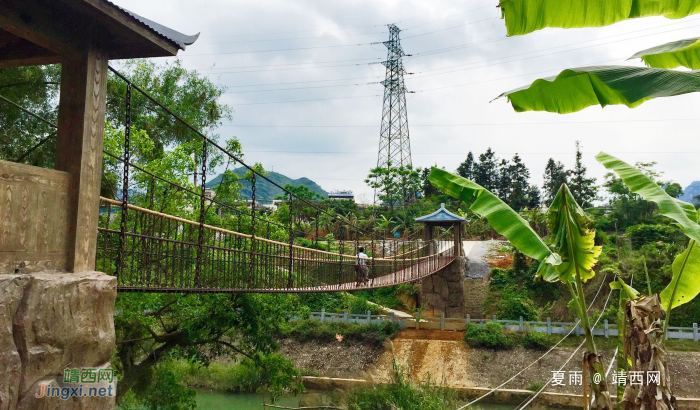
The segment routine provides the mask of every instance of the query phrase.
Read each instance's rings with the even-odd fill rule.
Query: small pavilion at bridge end
[[[462,229],[466,219],[447,210],[443,202],[438,210],[430,214],[417,218],[416,221],[424,224],[423,240],[429,243],[430,254],[442,251],[446,246],[450,246],[435,235],[435,227],[451,227],[453,231],[451,236],[454,241],[454,261],[436,273],[421,280],[419,287],[419,304],[425,306],[424,315],[430,317],[438,317],[442,315],[452,318],[466,317],[465,304],[465,294],[463,274],[466,267],[466,259],[462,254]]]
[[[462,225],[466,223],[466,219],[447,210],[444,203],[442,203],[440,208],[436,211],[432,213],[415,219],[416,222],[424,223],[423,240],[432,244],[435,239],[434,227],[452,227],[454,232],[454,251],[455,256],[461,256],[462,242]],[[431,254],[436,252],[439,250],[431,248]]]

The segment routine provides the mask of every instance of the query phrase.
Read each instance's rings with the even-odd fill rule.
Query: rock
[[[0,365],[3,371],[0,375],[0,410],[33,409],[115,409],[115,397],[83,397],[64,400],[53,397],[35,398],[42,383],[52,382],[58,388],[65,368],[109,368],[115,342],[113,317],[116,294],[116,278],[97,272],[86,272],[75,274],[51,273],[36,273],[20,275],[0,275]]]

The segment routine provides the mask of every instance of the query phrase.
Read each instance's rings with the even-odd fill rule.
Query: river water
[[[198,404],[198,409],[203,410],[264,410],[262,406],[262,397],[254,394],[233,394],[206,392],[197,392],[196,400]],[[280,406],[295,407],[299,406],[299,397],[289,396],[285,396],[277,400],[275,404]],[[512,405],[480,404],[471,408],[473,409],[494,410],[511,410],[517,406]]]

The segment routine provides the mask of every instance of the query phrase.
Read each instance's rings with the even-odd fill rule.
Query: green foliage
[[[431,173],[430,180],[437,188],[451,196],[461,199],[476,214],[487,219],[493,228],[499,233],[507,237],[513,245],[523,253],[537,260],[549,265],[558,264],[557,258],[527,222],[510,207],[497,197],[483,187],[471,181],[437,168],[433,167]]]
[[[364,343],[370,343],[377,344],[383,342],[385,339],[394,337],[398,332],[400,328],[397,323],[388,322],[365,324],[346,322],[322,322],[314,320],[299,320],[290,322],[285,326],[280,329],[279,335],[284,338],[292,338],[298,341],[317,340],[323,342],[336,342],[336,334],[342,335],[345,340],[351,340]]]
[[[500,0],[499,4],[501,8],[509,36],[525,34],[548,27],[570,28],[607,26],[624,20],[649,16],[663,16],[674,19],[682,18],[700,12],[700,4],[693,1],[663,0],[579,0],[569,1],[547,0]]]
[[[570,171],[565,170],[564,164],[558,161],[555,162],[551,157],[546,164],[543,180],[544,180],[543,189],[544,202],[548,207],[553,200],[562,185],[566,183],[569,175]]]
[[[318,312],[324,309],[329,312],[341,312],[347,310],[351,313],[356,314],[365,314],[368,310],[373,314],[379,314],[378,306],[367,303],[367,295],[359,292],[348,293],[344,292],[333,292],[331,293],[315,293],[301,294],[297,296],[300,303],[310,310]]]
[[[411,384],[407,371],[402,368],[394,360],[393,364],[394,374],[392,383],[386,384],[376,384],[354,390],[348,395],[348,410],[392,410],[396,409],[407,410],[442,410],[448,408],[455,408],[457,404],[456,391],[435,385],[429,378],[416,385]]]
[[[594,245],[594,233],[588,229],[590,219],[576,202],[567,185],[563,185],[549,209],[550,230],[553,234],[553,247],[561,257],[562,263],[555,268],[559,277],[543,277],[543,279],[550,281],[558,279],[565,283],[571,283],[575,280],[587,281],[595,275],[593,268],[602,250],[599,246]]]
[[[535,80],[529,87],[519,88],[503,93],[497,98],[506,97],[516,112],[533,111],[548,111],[562,114],[576,112],[593,105],[607,106],[621,104],[633,108],[652,98],[673,96],[700,91],[700,73],[675,71],[654,68],[615,66],[595,66],[563,70],[558,76]]]
[[[649,67],[671,69],[682,66],[695,70],[700,68],[700,54],[697,53],[700,46],[699,42],[700,38],[690,38],[687,39],[675,41],[643,50],[634,54],[630,59],[639,58]]]
[[[0,106],[0,159],[11,161],[16,161],[44,138],[48,138],[47,142],[22,161],[27,164],[49,168],[53,168],[55,156],[56,138],[54,128],[14,107],[4,102]],[[60,65],[32,66],[6,68],[0,70],[0,90],[3,96],[50,121],[55,123],[57,119],[56,105],[59,94],[60,72]]]
[[[531,331],[526,333],[521,337],[519,341],[525,348],[543,351],[548,350],[553,344],[550,337],[546,333],[534,332]]]
[[[695,298],[700,292],[700,246],[692,239],[686,250],[676,257],[672,265],[673,276],[671,282],[660,294],[662,308],[667,312],[676,307],[689,302]]]
[[[278,346],[274,336],[280,326],[286,324],[293,307],[291,298],[285,295],[213,294],[157,294],[119,293],[115,309],[115,327],[117,346],[113,363],[120,375],[117,396],[118,402],[130,390],[156,383],[154,378],[161,364],[171,359],[182,359],[207,365],[214,357],[224,357],[247,358],[264,370],[262,384],[269,389],[282,389],[281,384],[294,380],[297,376],[291,369],[274,356]]]
[[[626,229],[626,236],[629,238],[634,249],[638,249],[647,244],[659,242],[676,243],[681,243],[685,242],[685,237],[680,229],[674,225],[665,225],[659,224],[651,225],[641,224],[632,226]]]
[[[593,202],[597,197],[598,188],[596,187],[596,178],[589,178],[586,176],[587,170],[582,161],[582,153],[580,148],[580,142],[576,140],[576,154],[575,165],[570,174],[569,185],[572,196],[581,207],[586,208],[591,207]]]
[[[380,167],[371,169],[365,181],[368,186],[377,191],[379,199],[393,209],[395,205],[408,203],[414,201],[416,194],[421,191],[420,169],[415,169],[410,165],[394,166],[390,161],[386,167]]]
[[[515,345],[516,339],[512,332],[505,330],[501,325],[496,322],[488,322],[483,326],[471,325],[473,324],[467,325],[465,336],[465,342],[472,347],[484,348],[498,350],[505,350],[510,349]]]
[[[185,386],[180,382],[180,378],[170,362],[163,362],[154,368],[152,376],[144,383],[137,384],[121,402],[119,408],[123,410],[187,410],[196,409],[197,405],[195,401],[195,391]]]
[[[661,215],[671,218],[679,224],[686,235],[698,242],[700,241],[700,226],[698,223],[699,212],[690,204],[679,200],[668,195],[659,185],[638,169],[610,155],[601,152],[595,158],[608,169],[612,170],[618,174],[630,191],[641,196],[647,200],[656,203],[659,208]]]
[[[528,390],[533,391],[531,392],[536,392],[543,388],[544,386],[544,382],[539,380],[531,382],[530,382],[526,388]]]
[[[497,304],[497,316],[501,318],[514,319],[521,317],[528,321],[534,321],[538,320],[538,312],[536,307],[532,301],[521,293],[512,288],[501,292],[501,297]]]

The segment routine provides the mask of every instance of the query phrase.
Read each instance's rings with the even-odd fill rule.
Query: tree
[[[531,209],[538,208],[541,206],[541,194],[539,189],[536,185],[532,184],[529,188],[527,195],[527,207]]]
[[[499,175],[497,163],[497,159],[494,153],[489,146],[486,152],[479,155],[479,162],[474,165],[474,181],[489,190],[496,191],[498,187]]]
[[[421,180],[422,192],[425,197],[439,194],[440,191],[433,187],[429,180],[430,168],[424,168],[421,172]]]
[[[460,164],[457,170],[457,174],[465,178],[470,179],[474,179],[475,165],[474,161],[474,157],[471,151],[470,151],[467,156],[466,160]],[[429,168],[426,168],[424,171],[425,174],[427,170],[426,177],[430,172]]]
[[[528,169],[522,161],[517,152],[512,159],[512,163],[509,167],[510,185],[510,195],[507,201],[511,207],[517,211],[530,205],[532,198],[528,197],[530,193],[535,194],[530,190],[529,179],[530,175]],[[539,189],[537,190],[537,197],[539,197]],[[539,198],[537,200],[539,203]]]
[[[389,162],[386,168],[380,167],[371,169],[365,183],[372,188],[378,191],[378,198],[390,207],[392,211],[395,205],[402,204],[406,204],[414,200],[416,193],[420,192],[421,188],[421,183],[419,171],[413,169],[411,165],[395,167]]]
[[[554,161],[551,157],[547,163],[543,177],[544,182],[543,185],[544,203],[549,206],[560,188],[563,184],[567,183],[567,179],[570,173],[570,171],[565,170],[564,164],[558,161]]]
[[[592,207],[592,203],[597,197],[598,187],[595,185],[596,179],[586,177],[587,168],[582,164],[582,154],[580,148],[580,142],[576,140],[576,160],[574,169],[571,171],[570,188],[572,194],[576,200],[582,207],[587,208]]]
[[[498,165],[498,177],[497,182],[496,191],[499,197],[503,200],[508,203],[511,196],[513,179],[513,176],[511,175],[512,169],[508,162],[503,158]]]
[[[29,153],[22,161],[29,164],[42,167],[53,168],[55,151],[55,131],[53,127],[23,112],[17,108],[5,102],[0,102],[0,159],[11,161],[17,161],[23,156]],[[3,96],[50,121],[55,123],[57,118],[56,104],[58,100],[60,79],[60,65],[31,66],[0,69],[0,88]],[[34,146],[46,139],[45,143],[30,153]]]
[[[122,293],[117,299],[115,310],[115,330],[117,339],[114,365],[120,374],[117,395],[119,403],[129,391],[143,404],[149,404],[154,400],[166,401],[169,407],[161,402],[159,408],[186,408],[177,401],[191,397],[185,394],[159,397],[154,397],[152,390],[165,379],[173,387],[182,389],[178,380],[162,366],[169,360],[180,358],[206,365],[216,357],[229,357],[249,363],[261,377],[260,387],[276,393],[288,388],[297,389],[300,376],[290,361],[277,354],[278,345],[274,337],[278,330],[289,318],[290,305],[287,296],[254,295],[250,294],[154,294]]]

